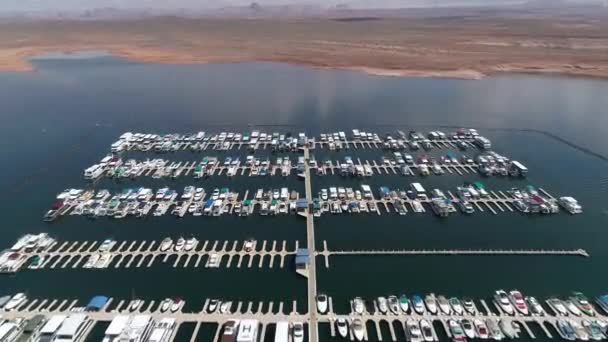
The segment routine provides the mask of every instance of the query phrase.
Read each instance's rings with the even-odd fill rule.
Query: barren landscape
[[[83,50],[104,50],[136,61],[160,63],[197,63],[267,61],[292,63],[316,67],[355,70],[373,74],[453,77],[473,79],[500,72],[555,73],[608,78],[608,10],[595,10],[548,13],[517,11],[504,13],[484,10],[444,11],[398,16],[351,16],[308,18],[193,18],[162,17],[115,21],[47,20],[43,21],[7,20],[0,23],[0,71],[27,71],[33,68],[28,59],[32,56],[48,52],[71,52]]]

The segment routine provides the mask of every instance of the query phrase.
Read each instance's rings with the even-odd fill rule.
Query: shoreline
[[[493,75],[515,73],[537,75],[554,75],[570,77],[578,77],[608,80],[608,69],[589,65],[533,65],[504,63],[500,65],[488,66],[488,70],[479,70],[468,68],[462,68],[451,70],[441,70],[394,68],[385,68],[369,65],[345,65],[325,63],[320,63],[300,59],[278,58],[251,58],[243,56],[225,57],[198,56],[177,52],[168,52],[163,50],[137,49],[117,47],[86,46],[88,47],[68,48],[53,47],[45,48],[23,48],[16,51],[0,51],[0,72],[36,72],[37,70],[30,61],[35,57],[51,53],[73,54],[89,51],[104,51],[109,55],[140,63],[161,64],[197,64],[267,62],[282,63],[319,69],[351,71],[373,76],[390,77],[442,78],[468,80],[479,80]]]

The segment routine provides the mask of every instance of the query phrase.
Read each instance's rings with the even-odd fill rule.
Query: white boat
[[[189,251],[193,250],[195,246],[198,241],[196,238],[193,237],[185,241],[184,249],[185,251]]]
[[[488,329],[486,325],[483,321],[479,319],[475,319],[473,322],[477,336],[481,339],[487,339],[489,338],[489,334]]]
[[[90,269],[88,268],[93,268],[101,256],[100,254],[92,254],[87,260],[83,266],[83,268]]]
[[[320,294],[316,296],[317,309],[319,313],[324,314],[327,312],[328,306],[328,299],[326,295],[324,294]]]
[[[515,313],[513,307],[510,302],[509,298],[507,294],[504,290],[497,290],[494,297],[495,301],[505,313],[509,315],[513,315]]]
[[[304,338],[304,332],[303,323],[299,322],[294,322],[292,326],[292,334],[293,342],[303,342]]]
[[[172,300],[173,302],[170,308],[170,311],[173,312],[177,312],[180,308],[184,302],[183,299],[179,298],[175,298],[177,299]]]
[[[438,310],[436,298],[434,294],[430,294],[425,297],[424,301],[428,311],[432,314],[436,314]]]
[[[162,252],[164,252],[170,249],[173,244],[173,240],[169,238],[165,238],[161,243],[159,249]]]
[[[231,308],[232,304],[232,302],[231,301],[228,301],[221,303],[219,310],[220,313],[223,314],[230,313]]]
[[[499,325],[501,329],[505,336],[511,339],[515,338],[517,335],[516,331],[513,325],[513,322],[509,320],[499,320]]]
[[[209,302],[207,309],[208,314],[209,313],[212,313],[216,311],[218,307],[219,303],[219,300],[215,299],[211,299]]]
[[[388,297],[388,303],[390,311],[394,314],[398,315],[400,312],[400,308],[399,301],[397,297],[393,295],[392,295]]]
[[[419,342],[424,341],[424,337],[422,336],[422,332],[419,325],[417,321],[413,319],[408,319],[406,323],[407,330],[409,334],[410,340],[412,342]]]
[[[180,237],[177,241],[177,242],[174,247],[174,250],[177,252],[181,251],[184,247],[186,242],[184,238]]]
[[[26,301],[27,297],[24,293],[18,293],[11,297],[10,299],[5,305],[3,309],[6,311],[9,311],[17,307]]]
[[[378,310],[383,314],[385,314],[388,312],[388,308],[387,299],[384,297],[378,297],[376,300]]]
[[[569,312],[576,316],[581,316],[582,312],[572,301],[568,300],[567,299],[564,303]]]
[[[354,335],[357,341],[361,341],[364,339],[365,335],[365,327],[362,322],[360,318],[355,318],[352,323],[351,327]]]
[[[545,310],[535,297],[526,297],[525,299],[527,303],[531,314],[535,316],[544,316],[545,314]]]
[[[172,304],[172,300],[168,298],[164,300],[163,300],[160,305],[160,311],[163,312],[167,312],[170,308]]]
[[[582,208],[580,204],[578,204],[577,200],[572,197],[567,196],[565,197],[560,197],[558,201],[559,204],[570,213],[573,214],[578,214],[582,213]]]
[[[443,296],[438,296],[437,299],[437,301],[439,308],[443,314],[449,315],[452,313],[452,309],[450,305],[448,300]]]
[[[517,311],[524,315],[528,315],[529,313],[528,307],[526,303],[522,294],[517,290],[513,290],[509,292],[509,297],[513,305]]]
[[[129,306],[128,310],[132,312],[137,310],[143,303],[144,302],[140,299],[134,299]]]
[[[473,324],[469,319],[465,318],[461,320],[461,325],[464,332],[467,337],[471,339],[475,338],[476,334],[475,332],[475,328]]]
[[[420,322],[420,327],[424,341],[431,342],[429,341],[434,341],[433,332],[431,323],[427,320],[423,318]]]
[[[348,334],[348,322],[345,318],[341,317],[338,317],[336,321],[336,327],[338,331],[338,334],[343,338],[347,338]]]
[[[363,301],[362,298],[358,297],[357,297],[353,299],[352,304],[352,310],[357,314],[363,314],[364,310],[365,310],[365,306]]]
[[[547,302],[552,309],[553,309],[556,314],[566,316],[569,314],[569,311],[561,300],[557,298],[551,298],[547,300]]]

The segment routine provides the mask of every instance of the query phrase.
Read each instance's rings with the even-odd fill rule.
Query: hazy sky
[[[333,6],[339,4],[346,4],[355,8],[381,8],[434,6],[495,4],[523,2],[527,0],[0,0],[0,12],[29,11],[67,11],[74,10],[79,11],[96,8],[109,7],[124,9],[137,9],[142,8],[165,9],[187,8],[200,9],[219,8],[229,6],[245,6],[255,1],[262,5],[309,4],[328,6]],[[566,0],[570,2],[589,2],[600,3],[604,0]]]

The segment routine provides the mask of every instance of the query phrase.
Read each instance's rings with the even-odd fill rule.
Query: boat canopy
[[[96,296],[91,299],[89,303],[87,304],[86,309],[92,311],[97,311],[101,310],[108,301],[108,297],[104,296]]]

